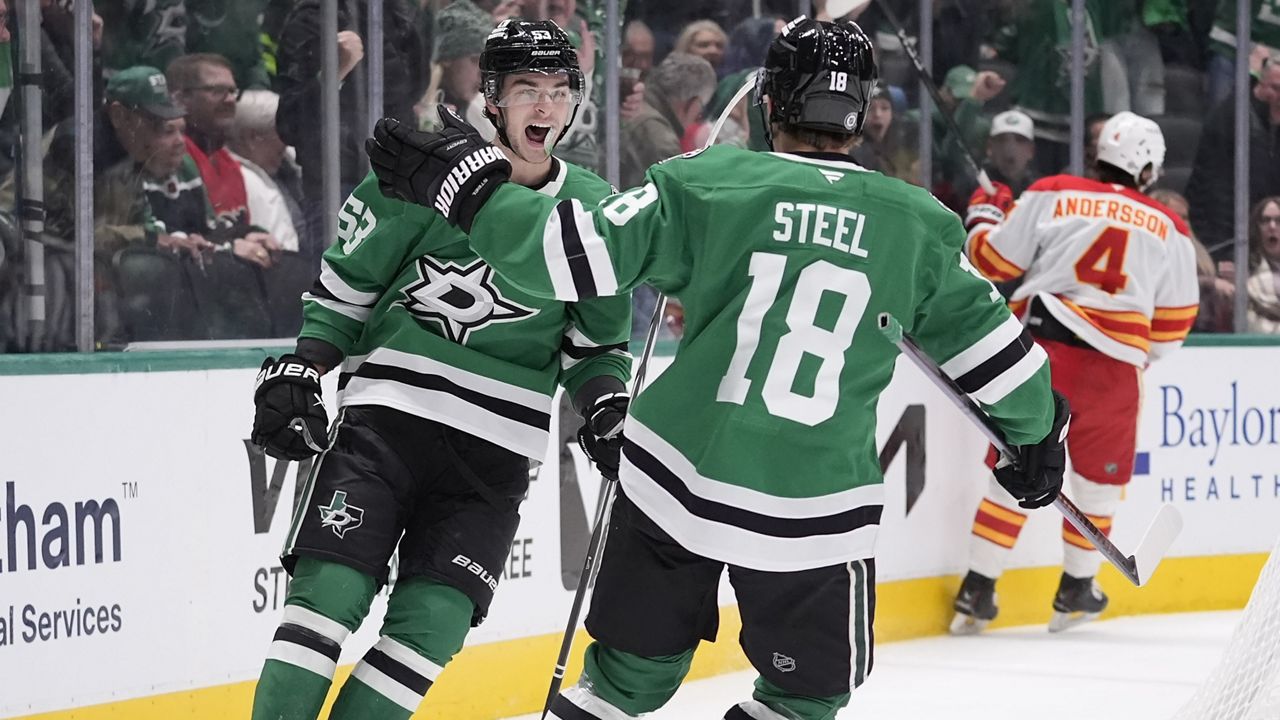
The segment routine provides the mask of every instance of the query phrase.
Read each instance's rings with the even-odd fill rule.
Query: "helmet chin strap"
[[[512,143],[506,133],[506,121],[503,108],[499,107],[496,114],[491,119],[495,127],[497,137],[507,149],[515,151]]]

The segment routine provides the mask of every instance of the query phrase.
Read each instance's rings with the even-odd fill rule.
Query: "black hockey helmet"
[[[509,19],[501,22],[490,32],[480,57],[479,65],[482,79],[482,92],[489,103],[497,105],[503,77],[510,74],[532,72],[551,74],[566,74],[570,89],[577,99],[565,127],[556,141],[559,142],[575,119],[585,88],[584,76],[580,68],[576,51],[564,30],[551,20],[530,21],[517,19]],[[497,129],[501,139],[509,145],[503,122],[486,108],[485,114]]]
[[[861,133],[877,75],[877,70],[871,41],[857,24],[851,21],[819,21],[802,16],[790,22],[773,41],[768,50],[764,66],[758,77],[758,96],[762,104],[765,96],[771,99],[772,108],[765,123],[766,131],[773,122],[832,133],[856,135]]]

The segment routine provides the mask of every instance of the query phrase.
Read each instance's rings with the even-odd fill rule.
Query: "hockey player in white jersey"
[[[1187,226],[1172,211],[1142,193],[1158,178],[1166,150],[1160,128],[1151,120],[1123,111],[1106,122],[1099,139],[1096,165],[1099,181],[1059,174],[1034,183],[1016,202],[1003,185],[993,197],[980,189],[974,193],[966,219],[969,257],[978,270],[994,282],[1022,281],[1010,297],[1011,305],[1049,356],[1054,389],[1066,396],[1074,410],[1068,437],[1073,499],[1100,530],[1109,535],[1114,514],[1133,471],[1143,367],[1179,347],[1194,322],[1199,303],[1194,253]],[[970,567],[955,602],[954,633],[976,633],[998,614],[994,586],[1027,518],[1014,499],[993,480],[976,513],[971,536]],[[1073,526],[1063,521],[1064,569],[1054,601],[1050,630],[1058,631],[1097,616],[1107,605],[1107,597],[1093,580],[1102,562],[1099,554]]]

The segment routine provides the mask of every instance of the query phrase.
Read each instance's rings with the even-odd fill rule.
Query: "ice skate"
[[[1104,611],[1108,604],[1108,599],[1092,577],[1084,578],[1075,578],[1064,573],[1053,602],[1054,613],[1049,624],[1049,632],[1059,632],[1094,619]]]
[[[956,613],[950,627],[950,632],[954,635],[970,635],[980,633],[998,613],[994,588],[995,580],[971,571],[965,576],[953,606]]]

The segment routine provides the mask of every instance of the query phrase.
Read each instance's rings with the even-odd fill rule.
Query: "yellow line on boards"
[[[487,720],[540,711],[559,645],[559,633],[468,647],[446,668],[417,717],[448,718],[452,720]],[[1243,607],[1267,557],[1267,553],[1166,559],[1145,588],[1134,587],[1106,565],[1098,579],[1112,600],[1104,617],[1140,614],[1223,610]],[[237,720],[249,718],[255,681],[242,682],[14,718],[18,720]],[[884,582],[877,585],[876,640],[881,643],[944,634],[952,616],[951,603],[960,583],[958,576]],[[1061,570],[1053,567],[1012,570],[999,580],[1000,615],[991,627],[1047,623]],[[750,667],[736,642],[742,624],[736,606],[722,608],[718,643],[704,643],[698,650],[688,679],[696,679]],[[580,630],[567,674],[567,684],[580,673],[582,652],[589,638]],[[340,668],[328,701],[332,700],[351,667]]]

